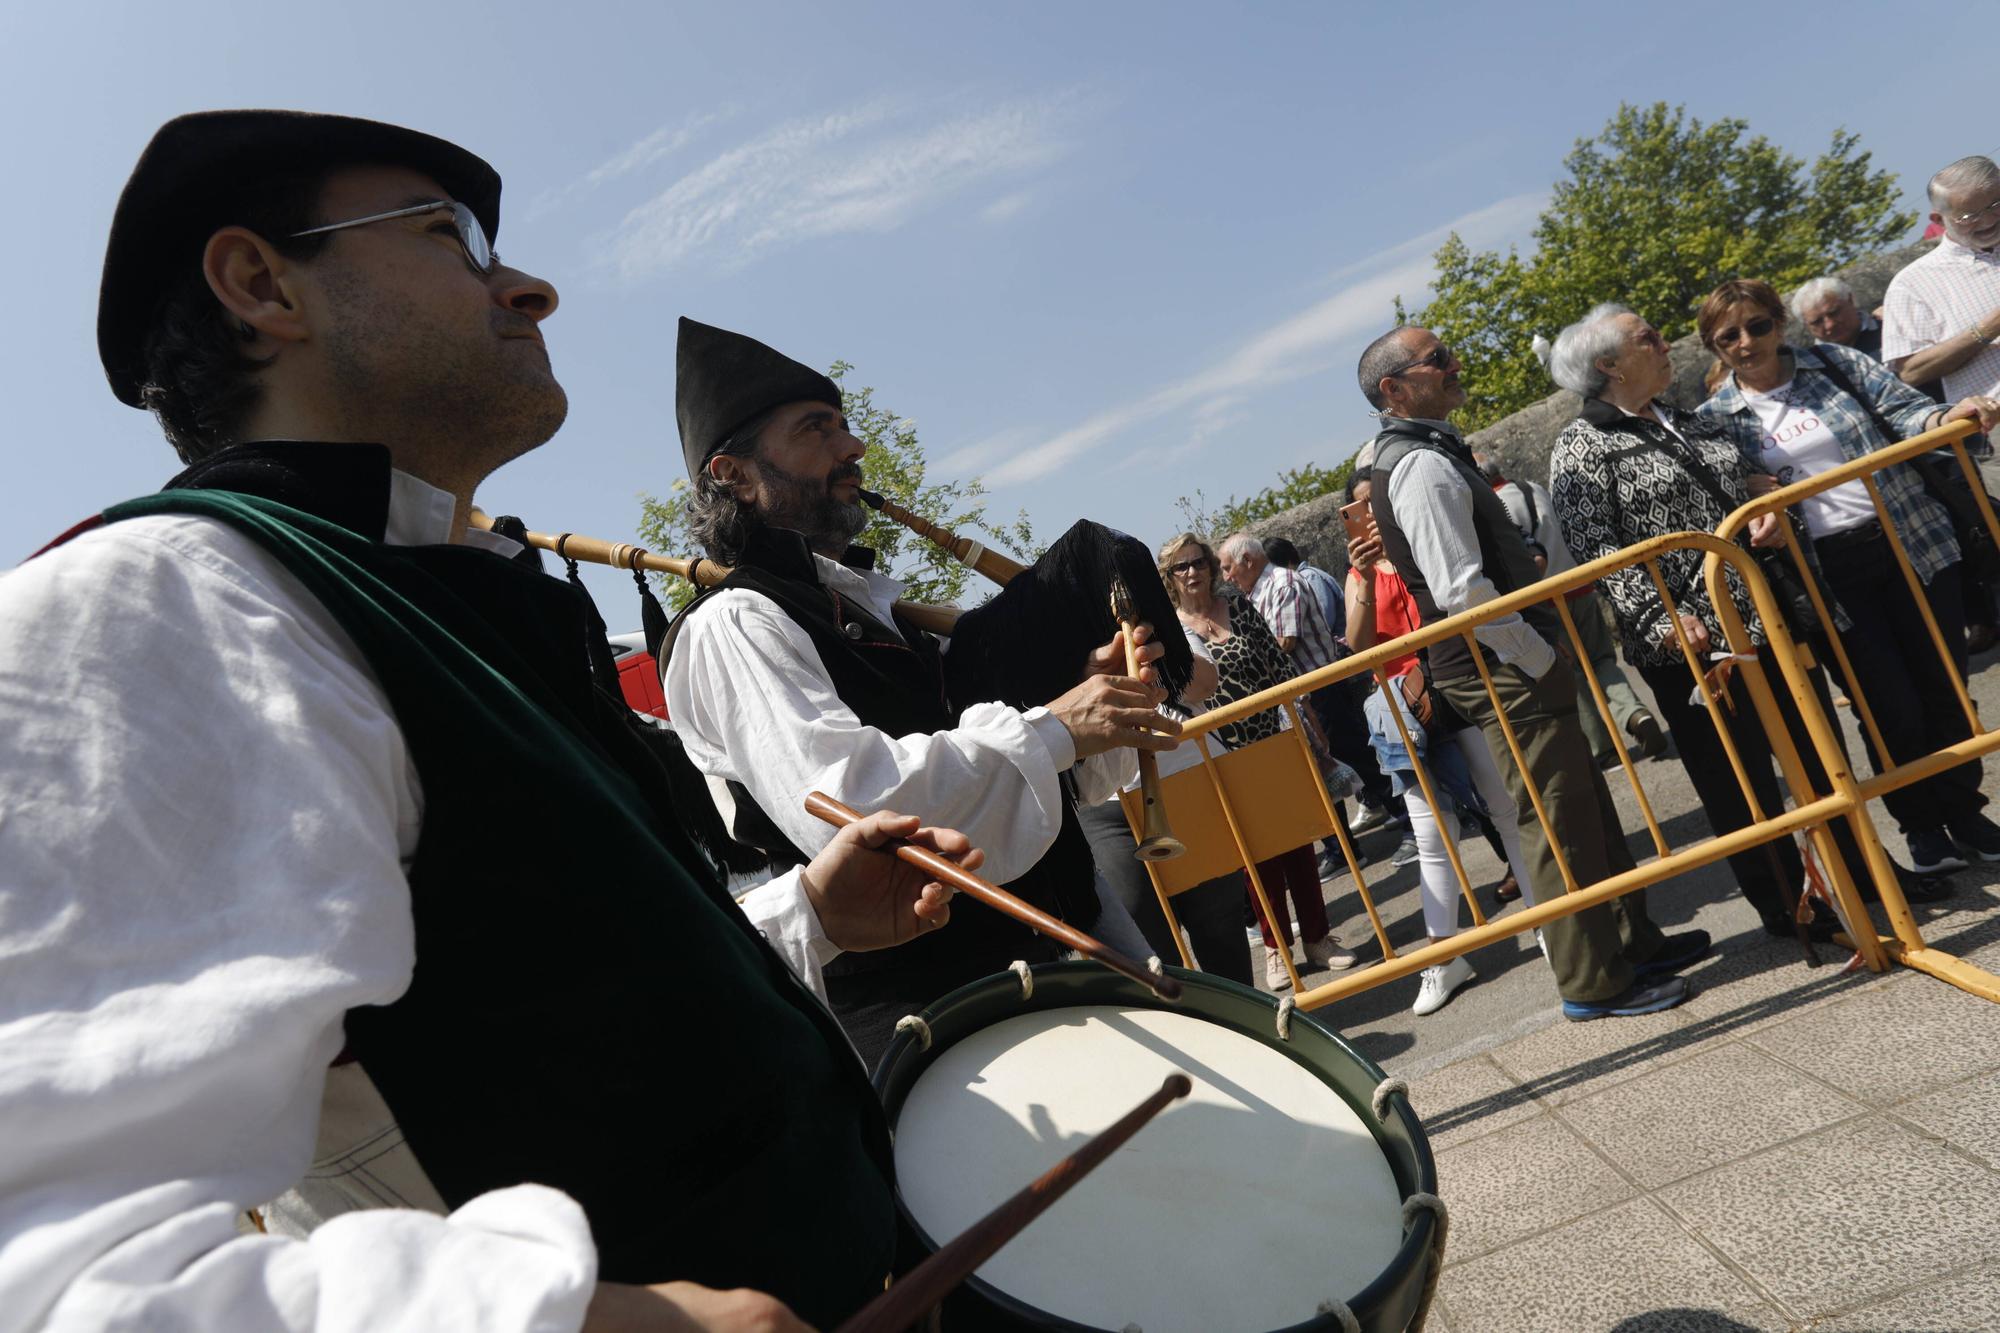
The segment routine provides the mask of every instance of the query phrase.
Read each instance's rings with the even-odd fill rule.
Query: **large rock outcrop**
[[[1577,395],[1561,389],[1468,437],[1474,448],[1496,453],[1508,475],[1546,482],[1548,459],[1557,435],[1579,412]],[[1260,538],[1287,537],[1314,563],[1336,571],[1345,569],[1345,537],[1337,512],[1344,499],[1338,495],[1322,497],[1254,524],[1251,531]],[[1854,290],[1858,305],[1865,311],[1878,306],[1891,278],[1913,259],[1930,249],[1933,242],[1921,243],[1869,256],[1839,271]],[[1690,409],[1706,399],[1703,380],[1712,359],[1694,332],[1672,343],[1671,354],[1676,375],[1669,399]],[[1793,342],[1809,344],[1809,334],[1794,320],[1789,333]]]

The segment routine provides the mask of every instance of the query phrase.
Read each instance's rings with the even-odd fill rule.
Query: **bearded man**
[[[949,700],[938,643],[896,612],[902,584],[873,569],[873,552],[849,545],[867,521],[858,493],[865,445],[849,431],[838,387],[826,376],[746,336],[683,318],[678,333],[676,406],[685,462],[693,485],[689,514],[695,538],[734,574],[681,613],[661,653],[669,717],[696,766],[728,787],[740,837],[793,864],[825,844],[830,830],[802,811],[801,796],[816,787],[864,811],[889,805],[959,829],[985,852],[988,876],[1082,929],[1091,929],[1101,909],[1090,853],[1074,808],[1108,799],[1132,774],[1128,747],[1169,750],[1179,726],[1154,710],[1164,693],[1146,680],[1126,677],[1122,644],[1115,638],[1093,653],[1081,681],[1040,707]],[[975,977],[1055,956],[1055,946],[995,911],[962,911],[952,928],[876,954],[830,960],[824,968],[825,995],[865,1060],[876,1060],[898,1021]],[[1162,649],[1141,626],[1141,662],[1157,661]]]

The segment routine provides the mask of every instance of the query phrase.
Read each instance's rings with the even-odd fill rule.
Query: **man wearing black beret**
[[[847,950],[889,947],[943,924],[948,894],[877,849],[905,834],[976,866],[965,838],[891,815],[871,819],[738,907],[681,825],[659,758],[587,667],[588,608],[576,591],[510,558],[519,548],[465,523],[475,487],[497,466],[549,439],[567,411],[540,331],[557,293],[494,255],[501,180],[481,159],[440,139],[369,121],[285,112],[216,112],[177,118],[154,136],[119,202],[105,264],[98,341],[114,394],[154,412],[188,468],[160,493],[115,506],[0,582],[0,960],[0,1328],[793,1329],[838,1321],[879,1290],[895,1244],[887,1135],[878,1103],[834,1021],[764,941],[807,932]],[[377,1142],[347,1145],[351,1174],[388,1206],[334,1217],[302,1240],[240,1235],[236,1221],[307,1174],[326,1088],[359,1077],[395,1119]],[[414,1156],[404,1175],[381,1166],[401,1136]]]
[[[858,808],[899,807],[960,829],[988,854],[987,873],[1030,902],[1139,955],[1147,948],[1122,907],[1102,921],[1090,849],[1062,780],[1073,769],[1082,804],[1102,802],[1133,776],[1131,747],[1172,749],[1176,724],[1153,711],[1163,695],[1151,682],[1127,679],[1120,641],[1095,646],[1078,681],[1073,671],[1033,698],[1047,706],[1015,707],[982,693],[975,703],[949,699],[939,644],[894,610],[903,585],[873,568],[873,552],[849,543],[866,522],[859,494],[864,444],[849,431],[838,388],[827,376],[744,335],[683,318],[678,331],[676,399],[678,426],[691,482],[690,523],[709,557],[735,571],[677,618],[661,654],[667,709],[696,766],[729,786],[737,831],[781,864],[796,864],[824,843],[829,831],[799,810],[799,795],[817,787]],[[901,1019],[979,976],[1054,957],[1055,945],[994,911],[962,912],[952,929],[889,950],[826,960],[823,993],[866,1061],[875,1062]],[[1141,660],[1159,663],[1163,647],[1141,626]],[[1157,586],[1149,553],[1137,547],[1140,571]],[[1094,608],[1107,605],[1103,584],[1087,595]],[[1028,632],[1058,637],[1044,616]]]

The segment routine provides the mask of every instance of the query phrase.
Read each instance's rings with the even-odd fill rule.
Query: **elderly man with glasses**
[[[2000,259],[2000,167],[1983,155],[1955,160],[1932,177],[1927,188],[1932,221],[1945,231],[1932,251],[1909,264],[1891,281],[1884,298],[1880,359],[1907,383],[1921,388],[1942,379],[1941,402],[1957,402],[1976,395],[2000,395]]]
[[[1371,502],[1384,548],[1428,625],[1539,581],[1541,573],[1515,521],[1478,470],[1470,449],[1447,418],[1465,402],[1458,359],[1430,330],[1408,325],[1383,335],[1364,349],[1358,368],[1359,387],[1382,421],[1371,471]],[[1449,637],[1427,649],[1426,673],[1443,701],[1485,732],[1515,801],[1537,902],[1553,902],[1567,889],[1549,836],[1557,838],[1578,885],[1590,885],[1634,867],[1616,810],[1578,718],[1578,703],[1570,671],[1555,669],[1568,648],[1556,613],[1546,603],[1486,621],[1473,634],[1495,688],[1489,697],[1466,641]],[[1690,992],[1678,970],[1705,955],[1710,941],[1704,931],[1665,936],[1647,915],[1643,889],[1552,922],[1542,931],[1566,1017],[1574,1021],[1649,1013],[1679,1005]],[[1504,758],[1511,752],[1494,699],[1505,712],[1551,823],[1545,833],[1522,773]]]

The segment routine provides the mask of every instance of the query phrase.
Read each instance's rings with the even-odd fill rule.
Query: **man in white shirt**
[[[1037,905],[1089,930],[1099,910],[1089,847],[1072,806],[1105,800],[1131,775],[1130,747],[1171,749],[1179,725],[1153,711],[1163,696],[1151,682],[1127,678],[1120,639],[1098,646],[1075,684],[1034,706],[950,700],[939,646],[894,609],[903,585],[872,567],[873,552],[849,545],[867,521],[859,495],[864,444],[847,428],[838,387],[828,377],[752,338],[683,318],[677,348],[676,416],[691,482],[690,524],[709,556],[734,572],[678,617],[660,654],[668,713],[695,766],[728,785],[738,832],[785,864],[823,846],[830,830],[802,812],[800,796],[816,787],[863,811],[888,805],[961,830],[987,853],[987,875]],[[967,982],[1020,961],[1052,959],[1056,946],[996,912],[960,912],[955,928],[870,957],[842,959],[825,969],[825,995],[866,1061],[873,1063],[890,1041],[896,1022]],[[1163,651],[1143,626],[1141,658],[1150,664]],[[1062,784],[1074,771],[1075,798]]]
[[[206,1328],[361,1330],[804,1329],[766,1287],[826,1322],[877,1291],[895,1245],[886,1133],[852,1052],[758,932],[802,954],[888,945],[944,923],[946,894],[870,848],[917,823],[880,817],[760,893],[746,922],[678,826],[658,763],[583,664],[583,609],[566,586],[503,558],[519,548],[466,527],[473,490],[492,469],[548,439],[567,411],[540,332],[557,293],[494,256],[500,177],[465,149],[394,126],[299,112],[209,112],[170,121],[143,154],[114,217],[99,306],[99,352],[119,400],[152,408],[189,468],[162,493],[120,505],[0,582],[0,957],[0,1330]],[[381,1091],[448,1215],[389,1207],[333,1218],[306,1239],[238,1235],[236,1218],[298,1182],[312,1157],[328,1063],[354,1058]],[[822,1214],[810,1245],[783,1218],[800,1207]],[[919,835],[976,865],[962,838]]]
[[[2000,167],[1985,156],[1972,156],[1951,163],[1933,176],[1927,186],[1932,222],[1942,226],[1945,233],[1931,252],[1911,262],[1891,281],[1884,297],[1880,358],[1907,383],[1918,387],[1942,378],[1943,401],[1958,402],[1972,396],[2000,394],[2000,290]]]
[[[1382,542],[1428,625],[1539,581],[1541,574],[1513,520],[1474,464],[1471,452],[1447,418],[1465,402],[1457,358],[1431,331],[1406,325],[1371,342],[1357,365],[1360,388],[1384,421],[1373,458],[1371,499]],[[1550,842],[1557,838],[1578,886],[1591,885],[1633,867],[1614,804],[1578,723],[1576,693],[1568,671],[1557,671],[1560,622],[1547,606],[1536,606],[1483,622],[1473,633],[1550,820],[1545,832],[1520,769],[1504,761],[1500,766],[1517,804],[1537,902],[1555,901],[1568,888]],[[1653,1012],[1680,1004],[1688,995],[1686,980],[1673,973],[1707,953],[1710,939],[1701,930],[1665,937],[1647,914],[1642,890],[1549,923],[1542,934],[1567,1017],[1576,1021]],[[1453,636],[1425,650],[1430,683],[1461,716],[1482,728],[1496,757],[1511,754],[1510,742],[1465,641]]]

